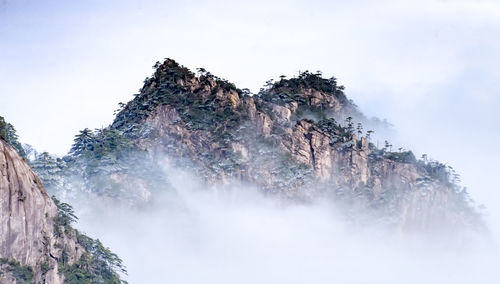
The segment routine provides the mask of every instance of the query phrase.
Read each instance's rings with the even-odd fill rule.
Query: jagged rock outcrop
[[[387,147],[380,149],[370,142],[370,132],[363,132],[363,126],[368,129],[379,121],[366,118],[345,95],[335,78],[326,79],[317,74],[305,72],[292,79],[282,78],[253,95],[201,69],[198,76],[169,58],[163,64],[157,63],[153,76],[146,79],[144,85],[134,99],[124,105],[107,131],[117,133],[155,160],[166,156],[175,161],[177,166],[192,169],[209,184],[243,182],[259,187],[263,192],[278,195],[292,201],[309,201],[319,198],[328,198],[348,211],[353,209],[370,212],[398,228],[425,230],[433,228],[475,226],[479,219],[475,211],[470,205],[466,192],[453,181],[453,173],[444,165],[434,161],[417,160],[410,151],[393,152]],[[105,136],[97,134],[92,138],[101,144],[81,141],[74,146],[92,153],[94,148],[110,140]],[[73,155],[68,160],[78,161],[80,156],[91,155],[100,163],[101,157],[93,154]],[[118,166],[121,159],[116,154]],[[142,177],[128,171],[139,179]]]
[[[62,252],[61,248],[65,248],[68,263],[74,263],[80,258],[83,248],[73,239],[65,235],[56,237],[54,220],[58,215],[57,207],[42,186],[42,183],[27,164],[12,147],[0,139],[0,253],[0,257],[7,260],[14,260],[18,262],[18,266],[29,266],[33,272],[33,280],[37,283],[62,283],[62,277],[58,272],[58,261]],[[16,283],[16,276],[4,270],[0,277],[0,283]],[[17,283],[24,283],[21,279],[17,279]],[[24,279],[28,284],[32,279]]]

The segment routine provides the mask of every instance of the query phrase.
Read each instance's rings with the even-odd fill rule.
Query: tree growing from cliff
[[[244,88],[240,91],[242,91],[242,95],[246,96],[244,95],[250,95],[251,93],[251,92],[248,88]]]
[[[118,107],[115,111],[114,109],[113,115],[115,115],[122,111],[123,111],[126,106],[126,104],[122,102],[120,102],[118,103]]]
[[[13,125],[5,121],[5,120],[1,115],[0,118],[0,138],[2,139],[10,145],[19,153],[21,157],[26,158],[26,155],[23,148],[21,144],[18,140],[18,136],[15,129]]]
[[[62,159],[51,156],[48,152],[43,152],[30,161],[31,166],[38,176],[44,183],[44,187],[52,189],[57,189],[62,188],[62,182],[61,177],[65,168],[65,163]]]
[[[197,74],[199,77],[204,76],[206,76],[207,72],[208,73],[206,69],[204,68],[197,68],[196,71],[197,69]]]
[[[24,151],[26,155],[27,160],[31,162],[32,160],[36,160],[39,154],[37,150],[31,145],[29,144],[23,143],[22,146]]]
[[[392,148],[393,145],[391,144],[386,140],[384,142],[384,150],[387,151],[391,152]]]
[[[352,133],[354,130],[353,118],[350,116],[345,119],[345,121],[347,126],[346,126],[349,133]]]
[[[366,137],[369,142],[371,138],[371,135],[375,132],[372,130],[368,130],[366,133]]]
[[[78,220],[78,219],[71,205],[68,204],[60,201],[54,196],[52,196],[52,199],[56,205],[58,210],[58,214],[55,220],[56,225],[62,226],[66,228],[70,228],[72,224]]]
[[[94,134],[91,129],[86,128],[83,130],[81,130],[79,134],[75,136],[74,143],[71,149],[70,150],[70,155],[74,156],[78,156],[88,151],[92,151],[94,146],[95,138]]]
[[[427,160],[428,156],[427,154],[422,154],[422,156],[421,157],[425,164],[426,161],[427,163],[428,158]]]
[[[64,274],[65,278],[65,283],[126,283],[120,280],[118,273],[127,273],[125,266],[120,258],[108,248],[103,245],[98,239],[95,240],[87,236],[72,228],[72,224],[78,220],[71,205],[60,201],[54,195],[52,198],[57,207],[58,213],[54,220],[57,234],[62,234],[60,227],[64,227],[64,233],[67,234],[74,231],[78,243],[86,249],[77,262],[71,265],[67,265],[67,257],[63,254],[59,260],[60,268],[60,272]]]
[[[28,284],[34,283],[33,279],[34,275],[33,268],[29,266],[25,265],[21,265],[17,260],[4,258],[0,258],[0,276],[2,272],[7,272],[11,273],[14,278],[16,282],[14,283],[24,283]]]
[[[361,137],[361,136],[363,132],[363,127],[361,123],[357,123],[357,132],[360,137]]]

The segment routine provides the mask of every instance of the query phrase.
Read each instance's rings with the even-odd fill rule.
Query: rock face
[[[69,262],[73,263],[78,260],[83,250],[74,239],[69,238],[65,235],[57,237],[54,231],[54,219],[58,213],[56,206],[42,186],[42,183],[27,164],[12,147],[0,139],[0,258],[5,259],[0,279],[0,283],[30,283],[33,279],[36,283],[62,283],[62,278],[58,272],[58,261],[62,252],[61,248],[65,247]],[[17,261],[16,270],[24,266],[30,267],[34,277],[30,279],[16,278],[14,268],[8,269],[7,260]]]
[[[294,78],[270,82],[257,94],[253,95],[201,69],[198,76],[168,58],[163,64],[157,63],[154,75],[146,79],[143,87],[133,100],[123,105],[114,122],[104,131],[117,133],[140,150],[147,152],[152,160],[159,160],[164,156],[176,161],[176,165],[194,171],[209,184],[243,182],[259,188],[267,194],[277,195],[293,202],[309,202],[318,199],[329,199],[349,215],[351,211],[369,212],[370,216],[378,216],[378,222],[387,223],[397,228],[423,230],[475,226],[479,219],[475,211],[470,205],[466,192],[453,181],[454,173],[444,165],[435,161],[417,160],[411,151],[392,152],[388,146],[380,149],[370,142],[371,131],[362,131],[380,122],[367,119],[345,95],[335,78],[326,79],[317,74],[305,72]],[[71,156],[67,159],[77,166],[82,157],[94,156],[92,164],[106,163],[108,169],[110,161],[101,157],[118,157],[115,142],[105,147],[109,151],[103,154],[95,149],[104,146],[110,137],[96,133],[93,137],[78,140],[74,149],[87,149],[85,153]],[[138,180],[150,180],[148,176],[128,171]],[[106,171],[106,177],[114,171],[120,173],[124,167],[115,166],[116,170]],[[123,165],[123,159],[117,158],[113,165]],[[144,194],[144,187],[140,187],[142,196],[154,197],[154,192],[150,195]]]
[[[364,132],[363,127],[377,126],[375,121],[367,119],[345,95],[342,86],[338,86],[335,78],[325,79],[318,74],[304,72],[296,78],[280,80],[271,84],[255,95],[250,95],[224,80],[207,73],[197,76],[168,58],[163,64],[158,64],[154,76],[146,80],[141,92],[117,116],[112,126],[135,140],[141,147],[157,157],[164,155],[190,161],[208,182],[229,182],[233,179],[241,180],[261,188],[266,192],[280,195],[293,200],[310,200],[327,197],[348,205],[348,210],[358,207],[387,218],[389,223],[403,229],[425,230],[446,227],[451,229],[473,226],[479,222],[478,216],[470,204],[465,190],[454,182],[455,173],[437,161],[417,160],[410,151],[391,152],[389,146],[379,150],[370,140],[371,131]],[[139,135],[133,134],[135,128],[148,129],[147,134]]]

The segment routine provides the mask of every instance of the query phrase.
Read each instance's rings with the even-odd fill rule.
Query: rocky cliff
[[[21,266],[31,267],[35,282],[62,283],[61,278],[58,273],[58,259],[61,255],[61,250],[57,248],[57,244],[67,243],[72,250],[69,254],[73,263],[81,254],[81,247],[74,242],[56,236],[54,230],[54,220],[58,214],[56,206],[43,188],[42,183],[33,172],[28,164],[20,157],[16,151],[0,139],[0,192],[1,198],[0,221],[0,255],[3,259],[14,260]],[[7,268],[1,276],[2,283],[15,283],[16,276],[12,273],[6,273]]]
[[[335,78],[325,79],[318,73],[303,72],[297,77],[289,79],[282,77],[276,82],[271,81],[257,94],[250,94],[248,90],[241,90],[231,83],[199,68],[198,75],[168,58],[165,62],[156,64],[154,76],[146,79],[139,93],[128,104],[122,104],[113,124],[104,130],[77,136],[72,152],[64,159],[70,169],[79,164],[85,164],[84,174],[91,180],[99,180],[105,184],[110,182],[110,176],[123,177],[112,179],[114,195],[120,188],[122,195],[140,196],[146,203],[155,193],[148,184],[150,172],[138,175],[119,149],[131,147],[147,161],[150,169],[163,157],[167,157],[177,166],[195,171],[209,184],[225,184],[237,181],[256,186],[264,192],[295,202],[309,202],[318,199],[327,199],[347,213],[355,211],[372,216],[377,220],[405,230],[431,230],[435,229],[473,227],[480,223],[478,215],[470,205],[467,193],[455,181],[455,174],[446,166],[436,161],[417,160],[411,151],[391,151],[391,147],[377,148],[371,141],[371,127],[380,126],[377,120],[367,119],[345,95],[343,86],[339,86]],[[98,165],[89,172],[88,163]],[[117,146],[121,140],[126,141],[123,147]],[[85,187],[92,192],[91,181]],[[106,168],[105,175],[99,173],[101,168]],[[105,190],[99,194],[110,195]]]
[[[66,204],[53,201],[42,186],[42,181],[38,178],[24,159],[15,150],[0,138],[0,283],[82,283],[75,280],[85,281],[89,271],[93,265],[92,261],[87,261],[87,269],[81,265],[86,257],[92,259],[94,252],[89,250],[89,242],[94,243],[94,241],[71,228],[69,218],[74,218],[70,207]],[[74,276],[76,270],[80,270],[82,279]],[[107,283],[120,283],[116,281]],[[119,278],[115,274],[115,280]],[[98,281],[92,283],[103,283]]]

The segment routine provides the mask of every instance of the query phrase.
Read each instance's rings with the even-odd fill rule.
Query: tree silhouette
[[[375,132],[372,130],[368,130],[366,133],[366,137],[369,141],[371,137],[371,135]]]
[[[198,68],[196,69],[199,76],[202,76],[207,74],[208,73],[206,69],[202,68]]]
[[[267,87],[271,87],[273,84],[274,80],[273,79],[269,79],[271,80],[266,81],[265,86]]]
[[[90,129],[86,128],[83,130],[81,130],[79,134],[75,136],[74,143],[71,149],[70,150],[70,154],[74,156],[78,156],[88,151],[92,151],[94,147],[95,139],[94,133]]]
[[[361,123],[357,123],[357,132],[359,136],[361,136],[363,132],[362,133],[363,129],[362,125]]]
[[[384,150],[390,149],[392,146],[386,139],[384,142]]]
[[[251,93],[251,92],[248,88],[244,88],[241,90],[243,95],[250,95]]]
[[[354,132],[353,131],[353,118],[350,116],[346,118],[345,121],[347,124],[347,131],[350,133]]]
[[[0,139],[2,139],[15,149],[19,154],[21,157],[26,158],[26,155],[22,146],[18,139],[19,138],[13,125],[9,123],[6,122],[3,117],[0,116]]]

